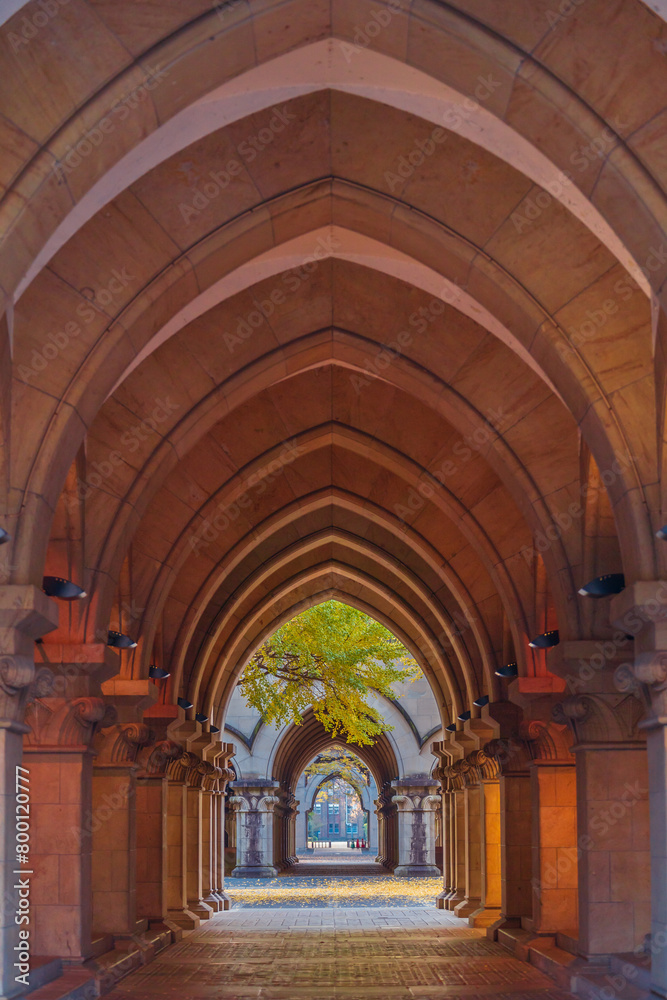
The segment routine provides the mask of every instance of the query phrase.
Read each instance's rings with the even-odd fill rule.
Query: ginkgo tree
[[[353,752],[343,747],[335,746],[324,750],[307,766],[304,773],[309,778],[316,775],[326,775],[335,774],[352,785],[359,781],[360,775],[366,784],[370,781],[370,771],[360,758]]]
[[[308,609],[281,626],[253,656],[244,671],[240,682],[241,692],[247,702],[258,710],[267,723],[281,726],[291,722],[299,724],[303,721],[303,713],[310,707],[332,737],[343,738],[347,743],[372,744],[380,734],[392,728],[367,700],[373,691],[390,698],[395,697],[392,685],[414,679],[421,674],[417,663],[398,639],[380,623],[359,610],[332,599]]]

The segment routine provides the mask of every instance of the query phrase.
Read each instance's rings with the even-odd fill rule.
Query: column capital
[[[554,706],[552,713],[554,721],[570,726],[575,738],[574,751],[597,745],[618,745],[644,743],[638,726],[642,713],[642,707],[630,688],[623,693],[609,694],[596,693],[570,696]],[[630,665],[626,664],[616,669],[625,672]]]
[[[637,581],[629,585],[620,593],[613,597],[610,603],[610,619],[616,628],[623,629],[630,634],[637,634],[645,624],[667,621],[667,580],[654,580],[652,581]]]
[[[472,787],[478,783],[478,773],[467,760],[464,758],[454,762],[445,768],[445,772],[451,783],[452,791],[459,791],[467,787]]]
[[[162,778],[167,775],[169,765],[183,754],[183,749],[181,745],[172,740],[166,739],[161,739],[141,747],[137,755],[137,762],[140,769],[139,777],[149,777]]]
[[[95,747],[97,754],[96,767],[137,767],[137,757],[140,749],[151,742],[151,734],[149,729],[144,723],[119,723],[103,729],[95,736]]]
[[[0,587],[0,717],[21,728],[29,688],[35,676],[34,657],[34,640],[58,625],[58,608],[40,589],[32,585],[7,585]]]
[[[167,771],[169,779],[177,784],[189,785],[192,772],[196,770],[201,761],[199,757],[191,751],[183,750],[181,754],[174,757],[167,766]]]
[[[532,758],[527,741],[519,738],[511,738],[507,739],[495,739],[484,745],[483,750],[487,757],[495,758],[500,775],[529,775],[528,768]]]
[[[466,761],[470,764],[471,768],[477,770],[478,781],[482,782],[487,781],[498,780],[500,772],[498,761],[494,755],[488,755],[483,748],[473,751],[467,755]]]
[[[55,697],[29,697],[26,715],[26,724],[28,728],[26,735],[26,745],[33,749],[59,748],[83,751],[91,749],[96,734],[101,725],[112,720],[112,711],[102,698],[83,697],[72,700]],[[38,672],[34,690],[41,691],[40,684],[45,674],[52,678],[49,670]]]
[[[619,667],[614,675],[618,691],[634,696],[641,712],[642,707],[646,717],[637,727],[643,730],[667,725],[667,651],[655,650],[638,654],[634,663],[626,663]]]
[[[59,619],[59,610],[57,604],[35,585],[2,585],[0,589],[0,631],[15,630],[25,636],[29,640],[33,640],[57,628]]]
[[[275,807],[280,801],[278,793],[280,784],[276,781],[268,781],[238,780],[230,783],[229,787],[232,793],[228,800],[229,806],[238,812],[272,813]]]
[[[417,783],[399,779],[390,783],[394,792],[391,800],[396,806],[399,812],[430,811],[436,810],[441,801],[437,782]]]
[[[528,745],[532,763],[573,763],[571,748],[573,736],[569,726],[556,720],[546,721],[536,719],[522,722],[519,728],[519,735]]]

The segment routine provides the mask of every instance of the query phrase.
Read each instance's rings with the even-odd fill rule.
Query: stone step
[[[572,991],[572,980],[578,965],[576,957],[560,948],[555,943],[554,938],[534,938],[529,947],[529,962],[549,977],[559,986],[563,989]]]
[[[62,959],[58,957],[42,956],[31,956],[30,963],[30,971],[28,976],[29,984],[29,989],[34,992],[45,985],[61,976],[63,970]]]
[[[577,955],[578,951],[578,933],[575,931],[564,931],[556,933],[556,946],[573,955]]]
[[[100,996],[98,986],[94,977],[90,972],[80,968],[67,969],[56,979],[25,995],[25,1000],[94,1000]]]
[[[611,972],[622,975],[630,983],[637,988],[645,990],[651,990],[651,960],[649,955],[629,953],[611,956]]]
[[[26,995],[26,1000],[93,1000],[111,991],[125,976],[151,961],[172,942],[172,930],[163,924],[155,924],[148,930],[124,941],[117,942],[116,946],[103,954],[89,960],[80,968],[63,968],[60,960],[48,960],[59,964],[52,979]],[[40,974],[43,978],[48,972],[40,966]]]
[[[650,992],[622,982],[622,978],[610,972],[605,975],[595,976],[574,976],[571,986],[571,991],[582,1000],[610,1000],[611,996],[618,1000],[655,1000],[655,995]]]
[[[499,928],[497,932],[497,942],[502,946],[511,952],[518,958],[523,961],[529,961],[529,950],[530,944],[535,940],[535,936],[533,932],[520,928]],[[553,938],[541,940],[548,940],[553,944]]]

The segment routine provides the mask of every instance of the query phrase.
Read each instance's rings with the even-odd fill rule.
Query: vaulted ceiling
[[[665,200],[665,60],[667,25],[640,0],[590,0],[555,14],[553,0],[408,0],[378,6],[355,0],[234,0],[216,5],[200,0],[70,0],[43,24],[38,1],[24,5],[0,28],[2,290],[2,491],[8,512],[5,579],[38,583],[46,570],[82,581],[91,598],[63,611],[53,644],[100,643],[111,623],[139,639],[137,650],[123,655],[122,676],[143,680],[156,658],[172,668],[172,691],[207,707],[217,724],[246,659],[278,624],[310,604],[334,595],[368,611],[395,631],[424,666],[446,720],[482,694],[500,695],[496,666],[516,657],[521,675],[550,683],[544,656],[527,647],[532,634],[556,627],[569,639],[606,635],[604,611],[581,602],[576,589],[594,575],[623,569],[628,580],[655,577],[665,566],[652,534],[663,519]]]

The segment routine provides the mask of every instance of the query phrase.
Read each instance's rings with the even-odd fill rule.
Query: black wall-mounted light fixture
[[[471,711],[467,710],[460,713],[457,717],[459,721],[463,722],[468,721],[471,717]]]
[[[42,587],[47,596],[67,601],[72,601],[85,598],[87,595],[83,589],[73,582],[63,578],[52,576],[43,576]]]
[[[485,707],[489,702],[489,695],[483,695],[477,699],[473,702],[474,706],[480,708]]]
[[[456,722],[452,722],[446,727],[446,731],[449,732],[455,732],[457,728]]]
[[[596,578],[580,588],[578,592],[580,596],[596,598],[602,598],[620,593],[625,587],[625,578],[623,573],[613,573],[611,574],[606,574]]]
[[[204,723],[208,720],[208,716],[202,713],[196,713],[195,716],[195,720],[200,723]]]
[[[514,661],[500,667],[495,670],[495,675],[505,679],[517,677],[518,675],[518,663]]]
[[[212,725],[210,727],[210,733],[213,734],[217,734],[221,731],[219,727]]]
[[[177,702],[178,706],[186,711],[190,710],[194,707],[193,703],[188,700],[184,698],[178,697]]]
[[[128,636],[118,631],[112,630],[108,630],[107,645],[114,648],[125,649],[134,648],[137,646],[137,642],[133,640]]]
[[[529,643],[529,647],[543,649],[550,648],[559,644],[559,630],[550,630],[532,639]]]
[[[11,540],[10,534],[4,529],[0,527],[0,545],[7,543]]]
[[[167,679],[171,673],[155,665],[151,665],[149,668],[149,678],[156,680],[162,680]]]

